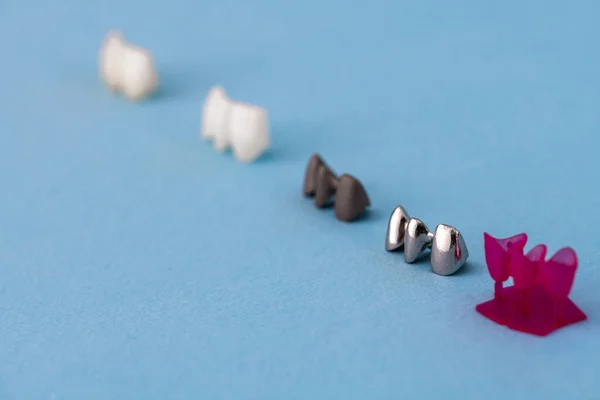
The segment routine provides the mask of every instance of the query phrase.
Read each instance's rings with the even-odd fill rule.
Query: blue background
[[[8,0],[0,8],[0,399],[442,399],[600,399],[600,285],[599,258],[600,102],[599,2],[593,1],[505,1],[501,2],[425,0],[420,1],[264,0],[88,0]],[[588,315],[590,320],[542,338],[516,333],[491,323],[473,311],[476,304],[492,297],[493,283],[485,270],[482,231],[505,237],[526,230],[532,244],[548,243],[550,252],[570,244],[579,252],[580,270],[571,297]],[[244,165],[199,139],[201,107],[210,86],[221,83],[232,98],[267,107],[272,127],[273,150],[254,165]],[[470,250],[470,265],[456,277],[432,275],[427,261],[406,266],[401,255],[383,251],[387,217],[397,203],[433,228],[439,223],[453,224],[463,232]],[[97,76],[97,53],[106,32],[120,28],[129,40],[153,51],[161,75],[162,91],[146,104],[132,104],[107,92]],[[300,194],[305,164],[316,150],[338,171],[356,175],[367,187],[373,206],[368,219],[352,224],[338,222],[330,210],[318,210]]]

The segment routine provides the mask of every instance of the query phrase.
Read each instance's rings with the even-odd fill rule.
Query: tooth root
[[[396,250],[403,249],[408,220],[411,219],[405,209],[401,206],[397,206],[393,211],[389,219],[388,223],[385,246],[387,251],[394,251]]]
[[[404,258],[407,263],[411,263],[417,260],[417,259],[425,250],[431,246],[432,236],[426,225],[420,220],[416,218],[411,218],[408,220],[404,243]]]
[[[462,235],[456,228],[448,225],[441,224],[436,227],[433,237],[431,248],[431,267],[433,272],[439,275],[447,276],[455,273],[465,264],[469,254],[466,244]]]
[[[359,217],[366,209],[370,204],[370,200],[364,187],[360,181],[354,177],[348,174],[343,174],[339,179],[335,196],[335,214],[338,219],[348,222],[352,221]]]

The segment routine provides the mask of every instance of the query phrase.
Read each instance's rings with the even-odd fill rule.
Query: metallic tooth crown
[[[393,251],[403,249],[405,262],[413,264],[426,249],[431,249],[430,258],[432,271],[439,275],[450,275],[456,272],[465,264],[469,254],[464,239],[458,230],[452,226],[441,224],[436,227],[435,232],[431,233],[423,222],[416,218],[410,218],[403,206],[398,206],[393,210],[388,223],[386,238],[386,251]]]
[[[428,229],[426,225],[420,220],[415,218],[412,218],[408,221],[404,243],[404,258],[407,263],[412,263],[427,249],[431,247],[433,235]]]
[[[410,218],[405,209],[401,206],[397,206],[393,211],[391,215],[388,223],[385,247],[387,251],[395,251],[403,248],[408,221]]]
[[[432,271],[437,274],[445,276],[450,275],[456,272],[465,264],[469,254],[466,244],[462,235],[456,228],[448,225],[440,224],[435,229],[431,246],[431,253],[430,258]]]

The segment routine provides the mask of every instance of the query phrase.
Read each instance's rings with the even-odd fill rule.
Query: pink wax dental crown
[[[525,254],[524,249],[528,239],[525,233],[518,234],[511,237],[498,239],[484,232],[484,245],[486,262],[490,275],[495,282],[493,299],[475,306],[477,311],[490,320],[514,330],[540,336],[545,336],[565,326],[586,320],[587,316],[568,298],[572,287],[578,265],[577,255],[572,248],[566,247],[557,251],[550,259],[546,260],[547,249],[546,245],[540,244],[534,247]],[[511,276],[515,285],[508,287],[503,285]]]

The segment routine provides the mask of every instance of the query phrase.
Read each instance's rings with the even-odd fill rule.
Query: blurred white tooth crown
[[[206,99],[203,110],[203,117],[201,127],[201,134],[203,138],[212,140],[216,150],[222,153],[226,148],[231,147],[236,158],[243,162],[253,162],[269,148],[270,144],[268,117],[266,110],[260,107],[230,100],[221,86],[215,86],[210,91]]]
[[[231,103],[222,87],[215,85],[210,91],[205,101],[203,110],[201,134],[203,138],[213,140],[214,147],[219,151],[224,151],[228,146],[228,137],[227,124],[229,120],[229,114],[231,107]]]
[[[266,151],[270,145],[268,119],[266,111],[262,108],[247,104],[237,102],[232,104],[230,112],[229,137],[233,148],[234,153],[237,159],[243,162],[249,162],[253,161]]]
[[[100,76],[113,91],[120,93],[130,100],[135,101],[142,100],[156,90],[158,83],[157,75],[152,56],[145,50],[128,43],[119,32],[110,32],[105,39],[100,52]]]

